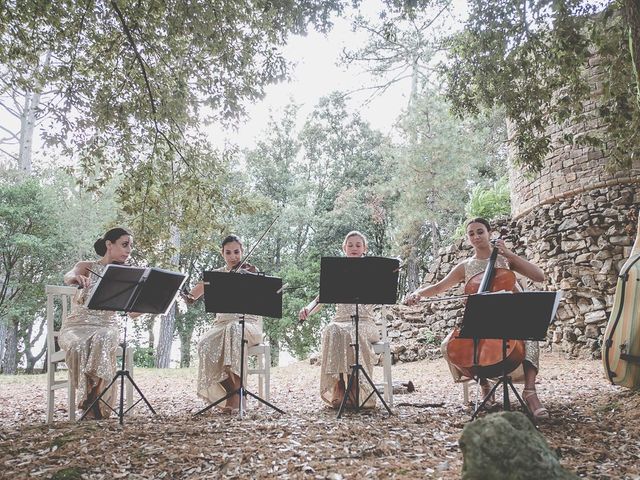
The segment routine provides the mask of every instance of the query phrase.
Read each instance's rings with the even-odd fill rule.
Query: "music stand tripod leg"
[[[244,386],[244,365],[245,357],[244,353],[246,340],[245,339],[245,317],[243,314],[239,321],[241,328],[241,341],[240,364],[240,386],[235,390],[231,392],[194,414],[196,416],[201,414],[238,393],[240,399],[239,410],[239,417],[242,418],[244,414],[244,405],[246,396],[248,395],[256,399],[266,405],[282,414],[287,413],[261,398],[257,395],[247,390]]]
[[[489,393],[485,396],[480,404],[475,409],[472,415],[471,420],[471,421],[475,420],[475,419],[479,413],[484,407],[487,402],[494,394],[501,383],[500,379],[496,384],[494,384]]]
[[[88,413],[93,409],[96,404],[101,401],[113,412],[118,415],[120,425],[124,425],[124,415],[136,405],[140,400],[125,411],[124,406],[124,384],[125,378],[129,380],[140,396],[142,401],[144,401],[152,413],[155,415],[155,411],[135,382],[126,368],[125,362],[127,349],[126,338],[127,333],[125,324],[124,338],[121,344],[122,350],[123,351],[120,370],[118,370],[109,384],[103,390],[100,394],[83,413],[79,420],[83,420]],[[116,410],[103,400],[103,398],[111,387],[120,378],[120,389],[119,409]]]
[[[347,384],[343,398],[338,411],[337,418],[341,418],[354,381],[356,385],[355,398],[355,410],[357,413],[361,409],[359,394],[360,385],[359,378],[359,373],[361,370],[373,391],[365,400],[363,406],[373,393],[375,392],[390,415],[392,414],[391,410],[375,386],[368,374],[359,362],[359,310],[357,302],[356,305],[356,313],[352,317],[355,324],[355,342],[353,345],[355,352],[355,363],[352,367],[351,375]]]

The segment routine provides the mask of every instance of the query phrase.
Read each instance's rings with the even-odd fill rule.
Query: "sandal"
[[[231,415],[236,414],[239,412],[239,408],[232,407],[228,406],[222,406],[224,407],[220,407],[220,409],[221,413]]]
[[[530,411],[532,412],[534,419],[538,420],[541,419],[546,419],[550,417],[548,410],[543,406],[542,406],[537,394],[536,390],[532,389],[523,389],[522,397]],[[531,404],[532,402],[533,404],[534,396],[536,401],[537,400],[540,407],[534,410]],[[530,402],[529,399],[533,400]]]

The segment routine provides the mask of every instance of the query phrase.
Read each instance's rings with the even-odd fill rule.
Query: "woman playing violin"
[[[321,398],[333,408],[338,408],[343,400],[350,376],[351,367],[355,362],[355,351],[353,346],[355,342],[355,327],[351,318],[355,313],[355,305],[339,304],[336,308],[335,318],[324,328],[322,336],[322,352],[320,388]],[[360,360],[368,375],[372,378],[376,355],[371,344],[380,341],[380,334],[373,318],[373,305],[359,305],[359,332]],[[343,251],[347,257],[357,258],[364,256],[367,250],[367,242],[365,236],[358,231],[351,231],[345,237],[342,247]],[[300,310],[299,315],[300,321],[305,321],[310,316],[321,309],[318,296],[309,304]],[[370,395],[372,389],[361,375],[359,395],[360,401]],[[345,403],[346,408],[355,408],[356,390],[352,387]],[[371,396],[362,406],[366,408],[375,407],[375,397]]]
[[[132,252],[133,238],[130,232],[122,228],[112,228],[94,243],[94,251],[102,258],[92,261],[80,261],[64,277],[64,284],[79,286],[71,306],[71,312],[66,318],[61,328],[58,341],[65,354],[70,379],[77,391],[78,407],[85,412],[93,403],[92,410],[83,414],[86,419],[107,419],[115,402],[117,389],[111,388],[102,398],[105,403],[94,401],[109,383],[116,373],[116,353],[120,335],[118,314],[112,311],[90,310],[85,306],[86,299],[90,298],[104,269],[110,264],[124,264]]]
[[[445,278],[433,285],[419,288],[406,297],[405,304],[413,305],[419,302],[420,298],[433,296],[442,293],[463,282],[467,283],[474,277],[484,272],[493,248],[490,239],[491,228],[488,222],[482,218],[474,218],[467,222],[466,231],[467,240],[474,250],[474,256],[458,264]],[[511,374],[515,381],[524,381],[523,398],[537,419],[549,417],[549,413],[542,405],[537,395],[535,383],[539,365],[539,349],[538,342],[532,341],[525,341],[525,358],[521,367]],[[503,239],[496,239],[495,246],[499,249],[495,267],[509,269],[522,275],[536,282],[544,281],[544,274],[540,268],[509,250]],[[443,343],[443,351],[455,381],[460,381],[464,375],[457,367],[450,362],[446,355],[446,348],[451,336],[450,334]],[[481,378],[480,383],[486,395],[490,391],[490,386],[486,378]]]
[[[197,394],[207,402],[212,403],[220,399],[239,388],[240,382],[241,361],[240,357],[241,345],[241,326],[239,322],[240,314],[216,314],[212,329],[206,332],[198,344],[199,365],[198,369]],[[221,254],[226,265],[216,271],[229,272],[240,269],[252,272],[257,271],[253,265],[247,264],[239,265],[244,251],[242,243],[239,237],[235,235],[229,235],[221,243]],[[260,343],[262,339],[262,318],[254,315],[245,315],[245,338],[249,347]],[[226,400],[226,404],[220,408],[224,413],[231,413],[238,410],[240,403],[239,395],[235,394]],[[185,298],[188,303],[193,303],[204,294],[204,284],[198,283]],[[245,348],[245,363],[247,351]]]

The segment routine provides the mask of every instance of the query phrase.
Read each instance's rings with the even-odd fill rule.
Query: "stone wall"
[[[602,125],[597,113],[598,101],[602,94],[603,85],[600,76],[598,57],[592,57],[586,70],[587,79],[591,86],[591,98],[583,103],[584,119],[569,121],[562,125],[553,125],[547,129],[550,140],[551,150],[545,159],[543,168],[539,174],[531,175],[520,169],[512,169],[510,173],[511,213],[513,218],[518,218],[527,214],[542,205],[557,203],[594,189],[630,184],[638,186],[640,180],[640,161],[636,160],[630,169],[613,172],[608,169],[609,158],[605,152],[589,147],[582,146],[577,142],[569,145],[564,137],[568,134],[577,139],[586,135],[598,137]],[[515,156],[512,150],[511,159]]]
[[[505,240],[514,251],[541,267],[547,279],[540,284],[531,284],[527,279],[519,279],[528,290],[563,291],[563,297],[556,318],[549,330],[546,346],[554,346],[573,356],[599,357],[602,337],[611,309],[619,269],[628,257],[635,237],[640,194],[637,182],[591,189],[552,203],[542,204],[517,218],[498,221],[494,228],[504,226],[508,231]],[[414,307],[397,306],[389,310],[390,334],[395,360],[410,361],[440,355],[439,343],[462,316],[464,308],[460,300],[424,303]],[[431,284],[441,279],[461,260],[471,255],[470,249],[462,240],[440,251],[425,279],[425,284]],[[461,293],[461,286],[450,294]]]
[[[597,113],[602,90],[598,57],[592,57],[585,71],[592,88],[590,100],[583,102],[585,116],[548,128],[551,149],[540,172],[534,175],[515,167],[510,170],[511,218],[501,222],[510,231],[507,240],[515,252],[540,266],[547,276],[546,281],[529,289],[562,291],[564,296],[546,342],[548,347],[555,345],[571,355],[599,357],[603,332],[611,310],[618,272],[630,252],[635,237],[638,209],[640,205],[640,159],[635,159],[630,169],[614,172],[609,169],[609,158],[604,151],[565,142],[566,133],[577,139],[586,134],[597,136],[602,125]],[[435,303],[425,303],[415,307],[394,307],[389,313],[393,350],[397,360],[410,361],[439,354],[439,342],[462,317],[463,307],[459,300]],[[461,241],[439,252],[423,283],[431,284],[443,278],[457,263],[471,254],[469,248]]]

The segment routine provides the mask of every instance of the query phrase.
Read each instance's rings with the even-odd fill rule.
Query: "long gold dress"
[[[242,315],[225,313],[223,314],[216,314],[212,329],[206,332],[199,342],[198,347],[199,364],[198,368],[197,391],[198,396],[208,402],[212,403],[224,397],[227,393],[221,383],[229,378],[230,371],[240,377],[240,362],[241,340],[242,331],[239,321]],[[245,315],[245,340],[249,343],[245,344],[244,371],[244,380],[246,383],[247,367],[247,347],[259,344],[262,340],[262,317],[253,315]],[[215,271],[230,271],[224,267]]]
[[[91,286],[77,291],[72,303],[71,311],[61,328],[59,338],[59,345],[66,353],[66,362],[69,369],[70,379],[77,390],[77,400],[79,408],[84,409],[88,408],[87,396],[95,388],[99,394],[113,378],[116,372],[116,351],[118,347],[120,334],[118,316],[116,312],[97,310],[89,310],[84,304],[94,291],[99,277],[90,272]],[[101,398],[113,408],[118,390],[113,387]],[[100,276],[105,267],[96,261],[89,269]],[[99,402],[100,411],[103,417],[108,417],[111,411],[107,406]]]
[[[473,257],[464,261],[465,275],[465,284],[476,275],[485,271],[488,263],[488,259],[478,259]],[[524,340],[525,352],[525,358],[523,362],[529,362],[537,371],[539,367],[539,343],[535,341]],[[461,382],[469,379],[454,365],[450,362],[447,353],[447,345],[453,332],[451,332],[444,340],[441,346],[443,356],[447,362],[453,378],[455,382]],[[513,382],[518,383],[524,383],[524,370],[522,364],[510,373]],[[498,255],[496,262],[496,267],[501,268],[510,269],[509,263],[505,257]]]
[[[355,314],[355,305],[337,304],[335,318],[325,327],[322,337],[322,356],[320,390],[321,398],[331,406],[334,389],[342,373],[346,384],[348,376],[351,372],[351,367],[355,362],[355,349],[351,346],[355,341],[355,325],[351,317]],[[371,344],[380,341],[380,333],[373,316],[373,305],[358,305],[359,321],[359,361],[369,376],[373,376],[373,366],[376,362],[376,356]],[[364,376],[359,374],[360,390],[359,394],[361,403],[372,391]],[[368,408],[375,406],[375,394],[363,406]]]

